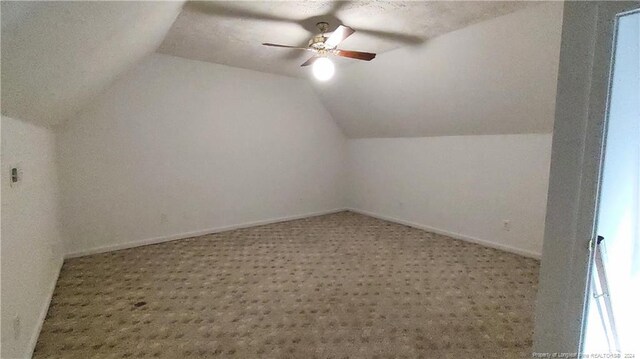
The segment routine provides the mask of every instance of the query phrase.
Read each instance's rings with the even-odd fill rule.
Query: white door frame
[[[535,320],[534,353],[576,353],[580,351],[589,274],[589,241],[594,235],[597,202],[610,81],[610,74],[616,15],[640,6],[640,2],[566,2],[564,6],[562,35],[549,185],[544,242]]]

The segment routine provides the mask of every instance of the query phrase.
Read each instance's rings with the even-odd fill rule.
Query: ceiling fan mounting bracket
[[[316,25],[319,30],[321,34],[323,34],[327,32],[329,28],[329,24],[326,22],[318,22]]]

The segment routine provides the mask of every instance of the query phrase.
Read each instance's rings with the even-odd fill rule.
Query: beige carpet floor
[[[198,357],[287,358],[505,358],[529,357],[532,343],[532,319],[539,261],[349,212],[250,228],[68,260],[64,264],[35,352],[35,358],[194,358]]]

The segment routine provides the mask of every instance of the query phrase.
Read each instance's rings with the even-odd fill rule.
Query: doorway
[[[640,294],[640,96],[640,10],[617,15],[609,98],[607,110],[602,169],[596,220],[596,241],[592,244],[591,277],[587,299],[586,323],[583,333],[583,353],[601,353],[640,354],[640,344],[637,340],[637,328],[640,321],[640,310],[637,305]]]
[[[638,323],[638,307],[627,304],[639,297],[633,292],[638,286],[638,173],[640,169],[639,98],[638,17],[639,1],[617,2],[564,2],[562,38],[545,230],[536,312],[533,354],[575,357],[579,354],[626,353],[639,350],[625,339],[635,333],[631,323]],[[595,247],[599,235],[604,239]]]

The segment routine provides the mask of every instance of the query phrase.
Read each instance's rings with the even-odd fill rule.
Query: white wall
[[[338,68],[334,79],[314,86],[330,112],[349,137],[424,137],[428,136],[536,133],[548,133],[552,132],[559,58],[562,17],[562,2],[543,2],[527,8],[482,22],[430,39],[418,46],[410,46],[380,54],[372,62],[354,62],[350,66]]]
[[[2,358],[21,358],[30,356],[42,322],[46,313],[50,299],[62,262],[61,244],[58,228],[58,186],[55,156],[55,136],[51,130],[18,120],[2,116],[2,184],[1,273],[1,302]],[[12,188],[9,180],[11,166],[17,166],[22,170],[22,181]],[[20,324],[14,321],[18,316]]]
[[[350,138],[348,148],[348,204],[355,210],[534,257],[541,256],[544,228],[548,180],[563,10],[562,3],[544,3],[482,22],[432,39],[417,47],[407,47],[382,54],[370,63],[356,63],[339,71],[334,80],[314,86],[330,112]],[[510,229],[504,229],[505,219]]]
[[[349,206],[359,211],[400,221],[438,232],[535,257],[540,256],[542,246],[551,144],[551,134],[460,136],[415,138],[361,139],[349,140]],[[510,231],[503,230],[503,220],[510,220]]]
[[[189,233],[201,233],[224,227],[344,208],[343,182],[346,139],[306,82],[302,80],[156,54],[153,54],[123,76],[89,109],[69,123],[60,135],[59,156],[63,193],[63,217],[67,253],[75,254],[161,238],[177,238]]]

